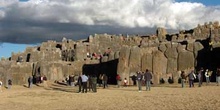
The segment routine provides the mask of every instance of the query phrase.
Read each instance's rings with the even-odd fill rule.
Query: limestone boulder
[[[204,47],[200,42],[196,42],[192,45],[194,45],[194,50],[193,50],[195,57],[195,59],[198,55],[198,51],[202,50]]]
[[[142,57],[141,62],[141,70],[144,71],[147,69],[151,70],[152,72],[153,66],[153,55],[150,53],[146,53],[148,54],[144,54]]]
[[[108,57],[108,61],[114,60],[115,58],[114,59],[115,53],[116,52],[110,52]]]
[[[162,42],[159,46],[159,50],[162,52],[165,52],[167,48],[165,44],[163,43]]]
[[[180,52],[178,55],[178,64],[177,62],[178,66],[178,70],[181,70],[179,71],[194,67],[194,64],[195,60],[193,52],[187,51],[182,51],[184,52]]]
[[[173,47],[171,48],[167,48],[166,52],[165,50],[165,55],[167,58],[168,59],[167,64],[167,73],[175,73],[173,72],[177,71],[177,61],[178,55],[177,48]]]
[[[161,73],[165,74],[166,73],[167,65],[167,59],[163,53],[159,51],[155,51],[153,54],[153,72],[156,73],[154,74]]]
[[[116,59],[119,59],[120,53],[119,51],[116,51],[114,55],[115,60]]]
[[[85,46],[83,44],[79,43],[77,44],[76,45],[75,52],[76,52],[75,56],[76,60],[81,60],[81,61],[85,59],[87,57],[86,54],[87,53],[86,50]]]
[[[117,68],[117,73],[121,75],[128,74],[127,72],[129,71],[128,68],[129,70],[128,66],[130,53],[130,48],[126,46],[125,46],[121,48],[120,53],[118,67],[117,66],[118,70]]]
[[[141,67],[141,52],[139,47],[135,46],[131,48],[130,56],[129,59],[129,63],[130,73],[133,72],[135,72],[140,71]]]
[[[187,46],[187,50],[191,52],[193,52],[194,48],[194,43],[188,43]]]

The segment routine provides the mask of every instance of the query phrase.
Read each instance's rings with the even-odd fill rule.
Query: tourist
[[[217,86],[219,86],[220,82],[220,68],[217,68],[216,77]]]
[[[203,79],[202,74],[203,76],[203,71],[204,71],[202,67],[198,72],[197,78],[198,76],[199,87],[201,87]]]
[[[95,74],[93,74],[91,78],[92,84],[92,90],[93,92],[97,92],[97,86],[96,88],[97,82],[97,78]]]
[[[125,77],[123,83],[124,81],[124,87],[127,87],[128,83],[127,77],[126,79]]]
[[[150,90],[149,91],[152,89],[151,88],[151,84],[152,74],[151,73],[147,68],[145,73],[144,76],[144,77],[146,84],[146,91]]]
[[[82,79],[80,75],[78,77],[77,84],[79,88],[78,93],[80,93],[82,89]]]
[[[133,83],[133,85],[136,85],[136,76],[134,75],[129,77],[132,79]]]
[[[83,94],[84,92],[87,93],[87,85],[88,77],[83,73],[82,77],[81,75],[83,87],[82,92]]]
[[[137,72],[137,76],[138,88],[139,92],[141,92],[142,88],[142,84],[143,74],[142,76],[141,72]]]
[[[174,82],[171,76],[170,78],[169,76],[168,81],[169,84],[173,84]]]
[[[108,78],[106,74],[103,74],[102,79],[103,88],[106,88],[107,86],[107,84]]]
[[[88,75],[88,85],[89,89],[88,87],[89,91],[92,90],[93,90],[93,86],[92,77],[91,75]]]
[[[117,85],[118,89],[120,87],[121,79],[120,75],[118,73],[116,76]]]
[[[47,88],[48,86],[47,82],[47,78],[44,74],[43,78],[43,82],[44,88]]]
[[[32,86],[33,80],[31,76],[29,76],[28,81],[28,88],[31,88]]]
[[[103,86],[102,85],[103,76],[102,78],[102,76],[104,75],[100,74],[99,77],[99,87]]]
[[[194,70],[193,70],[188,74],[189,80],[189,85],[190,89],[192,87],[194,87],[194,80],[196,77],[194,73]]]
[[[12,84],[12,80],[10,78],[8,81],[8,89],[11,89]]]
[[[183,89],[185,86],[186,76],[184,71],[181,71],[181,83]]]
[[[0,92],[2,92],[2,86],[3,84],[1,80],[0,81]]]
[[[74,77],[74,75],[72,75],[74,74],[70,75],[70,86],[74,86],[74,80],[75,82]]]
[[[208,69],[206,69],[205,74],[206,80],[206,84],[209,84],[210,82],[209,75],[208,71],[209,73]]]

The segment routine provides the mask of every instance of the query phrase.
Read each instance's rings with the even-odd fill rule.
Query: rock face
[[[193,53],[188,51],[183,51],[185,52],[180,52],[178,58],[178,70],[183,70],[188,69],[194,67],[194,63],[195,59]]]
[[[174,78],[175,84],[179,76],[179,72],[184,71],[188,72],[188,70],[202,67],[206,68],[213,69],[220,65],[219,61],[220,51],[218,47],[220,47],[220,29],[218,21],[210,24],[198,25],[195,29],[181,31],[178,33],[169,35],[164,28],[158,28],[155,35],[144,36],[134,35],[119,35],[99,34],[91,35],[86,39],[75,41],[63,38],[62,42],[53,41],[43,42],[40,46],[34,47],[27,47],[25,51],[21,53],[12,53],[11,57],[7,59],[2,59],[0,62],[0,77],[3,82],[6,83],[8,79],[13,79],[13,83],[21,85],[27,82],[27,78],[30,76],[38,77],[44,75],[50,80],[64,80],[65,77],[73,74],[78,75],[85,71],[84,66],[88,67],[87,74],[96,74],[97,76],[103,73],[107,74],[111,83],[115,85],[116,81],[115,78],[116,74],[121,74],[122,79],[127,78],[129,81],[131,75],[135,75],[138,70],[143,72],[148,68],[153,74],[153,83],[158,85],[161,78],[166,79],[170,76]]]

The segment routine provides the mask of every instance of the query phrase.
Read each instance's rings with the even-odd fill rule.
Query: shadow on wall
[[[102,74],[106,74],[108,77],[108,84],[117,84],[116,80],[117,70],[118,63],[118,59],[114,59],[116,60],[107,61],[109,62],[104,62],[97,64],[84,64],[82,68],[83,73],[87,74],[85,75],[90,75],[94,74],[97,76],[97,80],[101,73]]]

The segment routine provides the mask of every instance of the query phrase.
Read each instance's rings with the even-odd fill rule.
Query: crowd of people
[[[88,76],[83,73],[80,75],[79,75],[75,85],[74,77],[76,76],[70,75],[67,81],[67,85],[74,86],[78,86],[78,93],[87,93],[87,90],[94,92],[97,92],[97,84],[99,87],[103,87],[103,89],[108,88],[108,76],[105,74],[100,74],[98,78],[96,74],[94,74],[88,75]],[[195,80],[198,81],[198,87],[201,87],[203,83],[204,79],[206,81],[206,85],[209,85],[211,77],[211,76],[215,76],[213,75],[213,71],[211,71],[208,69],[206,69],[200,68],[198,71],[192,70],[187,74],[185,71],[181,71],[180,78],[181,87],[183,88],[187,85],[184,84],[188,83],[190,88],[194,87],[194,84]],[[129,77],[133,81],[133,85],[136,85],[137,83],[138,91],[141,92],[142,90],[142,86],[145,85],[146,87],[146,91],[150,91],[151,90],[152,78],[152,72],[147,69],[146,70],[145,72],[141,72],[141,71],[136,72],[136,75],[133,75]],[[118,74],[116,76],[117,86],[119,89],[122,85],[122,87],[128,87],[129,83],[128,79],[125,76],[122,81],[122,77]],[[220,68],[217,68],[216,72],[215,73],[217,86],[219,86],[220,84]],[[29,76],[28,81],[28,88],[32,88],[33,82],[33,77],[31,76]],[[41,77],[39,82],[43,82],[45,87],[47,87],[46,81],[47,83],[47,78],[45,75]],[[12,84],[12,80],[10,79],[8,79],[7,84],[7,89],[11,89]],[[3,83],[4,82],[0,81],[0,92],[2,92],[2,87]],[[169,83],[173,83],[173,81],[171,77],[169,77],[168,81]]]
[[[207,86],[210,82],[210,81],[213,71],[211,71],[207,69],[206,68],[205,72],[203,68],[199,68],[201,69],[197,72],[193,70],[191,70],[191,72],[187,74],[183,71],[181,72],[181,76],[180,74],[182,88],[186,87],[185,86],[185,84],[187,81],[188,78],[189,87],[194,87],[194,81],[197,80],[198,80],[198,87],[201,87],[204,80],[205,79],[206,83]],[[217,68],[216,73],[216,81],[218,87],[220,83],[220,68]],[[205,78],[203,78],[204,76]]]

